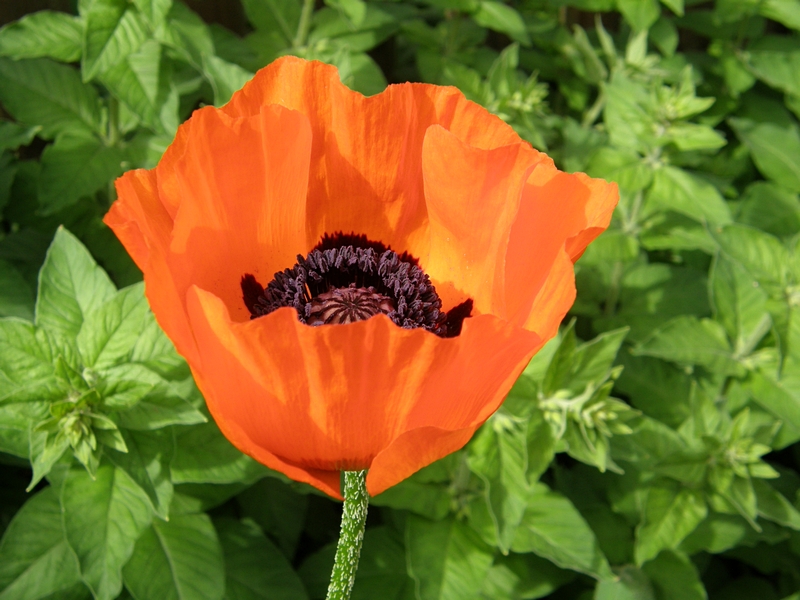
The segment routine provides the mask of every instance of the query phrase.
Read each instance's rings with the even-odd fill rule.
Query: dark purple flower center
[[[454,337],[460,333],[463,321],[471,314],[472,300],[468,300],[447,312],[442,311],[442,303],[427,274],[420,268],[416,259],[406,253],[399,255],[381,243],[368,240],[366,236],[340,234],[326,235],[306,257],[298,255],[296,264],[292,268],[276,273],[265,289],[251,274],[245,274],[241,281],[244,302],[251,314],[251,320],[266,315],[282,307],[294,307],[300,321],[312,326],[332,324],[344,324],[367,319],[379,313],[385,314],[400,327],[407,328],[421,327],[441,337]]]

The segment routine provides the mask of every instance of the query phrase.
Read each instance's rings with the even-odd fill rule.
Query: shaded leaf
[[[723,327],[718,323],[709,319],[698,319],[692,316],[683,316],[671,320],[635,348],[635,354],[651,356],[678,363],[704,366],[711,370],[726,373],[736,373],[741,369],[734,359],[732,351]]]
[[[731,118],[729,122],[738,136],[749,149],[754,162],[765,177],[794,192],[800,192],[800,165],[796,159],[800,152],[800,130],[795,123],[787,127],[771,122],[756,123],[745,119]]]
[[[41,214],[50,215],[76,203],[82,197],[92,195],[123,172],[122,164],[123,156],[121,149],[107,146],[96,137],[72,136],[60,136],[55,143],[47,147],[42,155],[38,194]]]
[[[133,554],[124,569],[125,585],[135,600],[148,600],[152,598],[167,600],[222,600],[225,588],[225,577],[222,551],[218,537],[210,518],[204,514],[174,516],[167,522],[157,520],[138,538]]]
[[[48,57],[64,62],[74,62],[80,59],[82,47],[82,29],[80,20],[76,17],[62,12],[43,10],[25,16],[20,19],[5,26],[0,31],[0,56],[6,56],[16,59]]]
[[[253,482],[266,474],[266,468],[238,450],[222,435],[214,422],[210,422],[192,427],[178,433],[178,442],[176,455],[171,464],[172,479],[173,483],[237,483],[247,481]]]
[[[34,294],[27,282],[15,267],[0,258],[0,317],[18,317],[29,321],[33,321],[34,309]]]
[[[100,369],[115,365],[126,360],[129,356],[145,322],[145,317],[149,310],[143,291],[144,283],[131,286],[119,291],[102,305],[91,313],[83,323],[77,338],[77,343],[84,365],[91,368]]]
[[[411,515],[406,519],[406,543],[407,561],[409,573],[416,583],[418,597],[422,600],[469,599],[476,598],[492,563],[493,555],[491,548],[484,543],[476,532],[464,524],[452,519],[434,522]]]
[[[526,45],[530,45],[530,41],[525,24],[520,14],[510,6],[494,0],[481,0],[479,10],[473,14],[473,19],[480,25],[508,35],[512,39]]]
[[[660,599],[665,600],[706,600],[707,594],[697,569],[690,558],[681,552],[666,550],[660,553],[657,558],[643,565],[642,569],[649,577]]]
[[[706,517],[708,510],[702,493],[696,490],[685,488],[674,482],[663,481],[657,484],[651,485],[647,493],[642,520],[636,531],[635,556],[637,565],[641,565],[654,558],[664,549],[675,549]]]
[[[100,100],[94,88],[83,84],[77,71],[69,66],[61,65],[47,59],[36,59],[15,61],[0,57],[0,101],[5,109],[17,120],[28,125],[41,127],[39,135],[49,140],[60,134],[68,133],[89,134],[102,132],[102,124]]]
[[[598,579],[612,579],[613,575],[606,559],[600,550],[595,535],[581,515],[568,499],[541,483],[537,483],[531,496],[524,516],[512,546],[513,551],[522,553],[531,552],[549,560],[563,569],[569,569],[584,573]]]
[[[16,514],[0,542],[0,598],[7,600],[14,598],[57,598],[65,600],[77,600],[89,597],[89,592],[81,581],[78,564],[64,537],[60,504],[56,488],[48,487],[31,497]]]
[[[302,583],[288,561],[276,546],[264,536],[258,527],[251,521],[247,520],[240,522],[230,518],[223,518],[215,522],[224,555],[226,580],[225,591],[225,598],[229,600],[302,600],[308,598]],[[365,561],[359,567],[364,568],[369,563]]]
[[[172,499],[173,487],[170,478],[169,463],[172,457],[174,444],[171,432],[139,432],[120,429],[127,451],[123,453],[111,450],[108,453],[109,459],[118,467],[124,470],[147,495],[154,508],[156,515],[162,519],[167,519],[169,515],[169,505]]]
[[[87,250],[76,237],[61,226],[57,231],[40,272],[36,308],[36,324],[60,333],[69,338],[74,338],[78,333],[86,317],[116,293],[116,289],[106,273],[98,266]]]
[[[106,465],[98,467],[94,480],[81,468],[74,468],[67,474],[61,493],[64,529],[66,537],[80,564],[82,577],[97,599],[102,600],[115,598],[122,590],[122,568],[131,557],[137,539],[149,524],[153,513],[147,497],[135,482],[122,470]]]
[[[79,10],[84,22],[84,49],[81,68],[84,81],[90,81],[118,63],[141,46],[147,37],[146,29],[136,10],[132,8],[127,0],[80,0]]]

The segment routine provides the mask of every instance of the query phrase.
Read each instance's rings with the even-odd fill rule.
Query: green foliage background
[[[230,446],[210,419],[185,365],[155,323],[142,294],[141,275],[100,219],[114,197],[112,181],[126,169],[154,166],[182,120],[201,104],[222,104],[260,67],[286,52],[334,63],[346,84],[368,95],[403,80],[452,84],[514,126],[521,136],[553,156],[561,168],[619,182],[621,201],[609,230],[591,246],[577,265],[578,299],[560,335],[535,357],[502,407],[464,448],[374,499],[353,598],[441,600],[558,598],[607,600],[800,599],[800,123],[800,0],[473,0],[361,1],[241,0],[247,23],[236,32],[206,22],[179,0],[79,0],[71,12],[34,12],[0,29],[0,468],[0,600],[112,598],[237,600],[324,598],[338,526],[338,504],[259,465]]]

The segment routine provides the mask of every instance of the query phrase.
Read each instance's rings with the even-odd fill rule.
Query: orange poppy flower
[[[619,194],[614,184],[556,170],[552,160],[521,140],[509,126],[452,88],[420,84],[391,85],[380,94],[367,98],[344,87],[332,66],[285,56],[263,69],[221,109],[203,107],[184,123],[155,170],[131,170],[117,181],[118,198],[105,218],[143,272],[147,296],[157,320],[186,359],[220,429],[237,448],[271,468],[340,498],[339,471],[368,469],[367,488],[375,496],[430,463],[462,447],[499,405],[533,354],[554,334],[575,297],[573,262],[608,224]]]

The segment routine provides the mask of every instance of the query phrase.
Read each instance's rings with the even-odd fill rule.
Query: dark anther
[[[300,321],[309,325],[342,324],[363,320],[380,313],[386,314],[397,325],[404,328],[423,328],[442,337],[453,337],[459,334],[464,319],[471,315],[472,301],[468,300],[446,313],[442,309],[442,302],[428,276],[420,268],[416,259],[406,253],[399,255],[380,242],[371,241],[362,235],[338,233],[332,236],[325,235],[320,242],[306,257],[298,256],[294,267],[277,273],[264,289],[252,274],[245,274],[241,281],[244,302],[253,319],[266,315],[282,307],[294,307]]]
[[[471,316],[473,305],[473,299],[467,299],[467,300],[456,306],[447,312],[446,323],[447,337],[454,337],[460,334],[463,324],[464,319]]]

